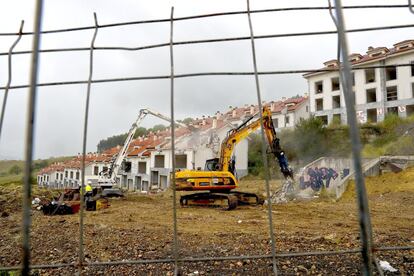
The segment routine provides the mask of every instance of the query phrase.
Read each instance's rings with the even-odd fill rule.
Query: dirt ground
[[[173,238],[172,192],[162,194],[152,195],[129,194],[125,199],[112,199],[110,208],[94,212],[87,212],[85,219],[85,254],[87,262],[97,262],[131,260],[172,259]],[[179,257],[215,257],[245,255],[271,254],[267,206],[250,207],[243,206],[231,211],[201,208],[183,208],[177,207]],[[294,202],[272,206],[273,225],[277,253],[330,250],[354,249],[360,247],[358,215],[352,182],[341,200],[336,201],[331,199],[321,199],[305,202]],[[398,174],[390,173],[366,179],[373,229],[374,244],[378,246],[414,246],[414,168]],[[79,215],[45,216],[40,211],[33,211],[31,235],[32,264],[76,263],[78,257]],[[279,275],[360,275],[361,254],[345,254],[344,255],[277,258]],[[185,262],[179,264],[181,275],[268,275],[272,273],[271,259],[251,260],[229,261]],[[0,266],[14,266],[20,263],[21,213],[6,208],[8,202],[19,202],[7,200],[6,188],[0,191],[0,212],[4,215],[0,219]],[[144,265],[86,266],[83,275],[172,275],[173,265],[169,263],[153,263]],[[386,275],[414,275],[414,251],[377,251],[377,259],[387,261],[399,271],[394,273],[386,272]],[[40,275],[74,275],[75,267],[35,270]],[[240,190],[264,193],[264,181],[242,181]],[[272,183],[272,190],[280,184],[276,181]]]

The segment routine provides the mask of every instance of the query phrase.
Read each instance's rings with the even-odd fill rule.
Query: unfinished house
[[[37,182],[39,187],[45,188],[56,189],[63,188],[63,184],[64,168],[63,164],[59,162],[60,163],[54,163],[47,167],[42,169],[38,174],[37,177]]]
[[[159,189],[164,191],[169,185],[170,174],[172,170],[172,162],[171,141],[170,130],[168,129],[164,132],[157,134],[165,137],[161,141],[153,147],[150,152],[150,189],[155,190]],[[191,169],[187,161],[189,160],[188,155],[191,149],[185,148],[180,147],[179,145],[183,138],[192,132],[187,128],[180,127],[175,129],[176,165],[176,169]]]
[[[381,68],[368,68],[364,70],[355,70],[353,73],[353,85],[352,89],[355,94],[356,106],[355,106],[357,118],[359,123],[374,122],[382,122],[387,114],[395,114],[401,117],[406,117],[411,115],[414,108],[414,66],[409,66],[397,67],[396,64],[414,64],[414,40],[406,40],[394,44],[392,48],[382,47],[368,47],[366,54],[351,54],[348,58],[353,67],[376,66]],[[305,74],[304,77],[308,81],[310,104],[310,111],[314,116],[319,117],[328,123],[332,122],[334,118],[340,118],[342,124],[347,124],[345,104],[342,87],[338,83],[339,73],[334,71],[326,71],[326,69],[335,69],[339,68],[339,62],[336,60],[331,60],[324,63],[324,70]]]
[[[121,186],[130,191],[147,192],[151,189],[150,182],[151,152],[155,147],[164,142],[164,137],[158,133],[157,135],[152,133],[146,137],[139,137],[131,142],[130,148],[126,158],[120,171],[121,182]]]
[[[306,95],[305,97],[284,98],[280,101],[273,101],[268,104],[272,112],[272,118],[275,129],[279,131],[285,128],[292,128],[302,119],[306,119],[310,117],[309,110],[309,101]]]
[[[184,128],[177,129],[175,148],[175,159],[176,169],[181,170],[189,169],[194,170],[204,170],[206,160],[219,157],[221,143],[226,136],[228,131],[235,126],[225,121],[223,117],[219,119],[216,117],[205,117],[193,122],[193,126],[197,128],[197,130],[190,132]],[[171,144],[168,136],[166,139],[167,142],[154,149],[151,153],[151,183],[153,188],[157,188],[162,190],[166,189],[169,185],[170,176],[172,164],[172,157]],[[235,146],[234,155],[236,162],[236,177],[240,178],[246,175],[248,170],[247,166],[248,144],[247,138]]]

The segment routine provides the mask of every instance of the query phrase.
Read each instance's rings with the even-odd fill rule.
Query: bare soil
[[[124,199],[112,199],[110,208],[93,212],[86,212],[85,223],[85,254],[87,262],[164,259],[173,258],[173,225],[172,192],[153,195],[130,194]],[[271,254],[267,206],[243,206],[231,211],[202,208],[183,208],[177,206],[179,257],[214,257]],[[295,201],[272,206],[273,227],[277,253],[355,249],[360,247],[358,212],[355,200],[354,186],[352,182],[341,200],[321,199],[304,202]],[[398,174],[390,173],[366,179],[373,230],[373,239],[376,246],[414,246],[414,167]],[[79,237],[79,215],[46,216],[35,209],[32,214],[31,244],[32,264],[76,263],[78,259]],[[290,257],[276,258],[280,275],[361,275],[361,254],[342,254],[344,255]],[[17,204],[20,194],[15,191],[9,195],[4,187],[0,191],[0,213],[6,212],[8,216],[0,217],[0,267],[20,265],[21,256],[21,207]],[[272,275],[272,259],[230,261],[184,262],[179,264],[181,275]],[[83,275],[173,275],[173,263],[153,263],[149,264],[100,266],[85,266]],[[385,275],[414,275],[414,251],[380,251],[376,253],[378,260],[386,260],[399,271],[394,274],[386,271]],[[72,275],[76,272],[74,267],[33,270],[40,275]],[[264,181],[242,181],[240,190],[264,193]],[[278,181],[272,181],[272,191],[281,185]],[[7,202],[14,204],[11,209]]]

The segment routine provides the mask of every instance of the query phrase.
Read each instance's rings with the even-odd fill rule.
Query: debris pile
[[[292,196],[294,192],[294,184],[293,180],[289,179],[288,179],[284,181],[282,186],[281,189],[278,190],[273,193],[270,198],[271,203],[274,204],[287,203],[290,199]],[[267,202],[264,203],[267,204]]]

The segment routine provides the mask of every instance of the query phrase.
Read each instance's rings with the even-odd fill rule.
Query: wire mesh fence
[[[181,264],[188,262],[197,262],[262,259],[271,261],[274,276],[279,273],[277,262],[279,258],[328,255],[361,254],[364,275],[370,275],[375,272],[383,274],[376,258],[376,252],[402,250],[413,250],[414,246],[399,246],[383,247],[373,244],[369,209],[363,174],[361,168],[361,143],[356,119],[352,89],[351,70],[364,70],[368,68],[385,68],[387,65],[367,66],[351,66],[348,60],[347,33],[352,33],[396,29],[413,28],[414,24],[351,29],[345,29],[343,10],[405,9],[413,10],[410,0],[407,5],[368,5],[342,6],[341,1],[335,0],[333,8],[329,0],[327,6],[315,7],[300,7],[254,10],[250,10],[249,0],[246,4],[247,9],[243,11],[228,12],[179,17],[174,17],[174,8],[171,8],[171,17],[165,19],[122,22],[102,25],[98,23],[98,16],[94,14],[95,25],[76,28],[49,30],[41,30],[43,0],[36,1],[34,32],[23,31],[23,20],[17,33],[0,33],[0,36],[16,37],[8,52],[0,53],[0,56],[8,56],[8,80],[5,86],[0,87],[4,92],[0,123],[0,135],[1,135],[9,91],[17,89],[29,89],[29,98],[27,114],[24,181],[22,246],[23,254],[21,266],[0,267],[0,271],[15,270],[21,269],[23,275],[29,275],[31,269],[48,269],[62,267],[76,268],[81,275],[84,266],[112,266],[132,264],[136,265],[164,263],[173,264],[175,276],[179,274]],[[361,248],[331,251],[278,252],[275,243],[278,233],[274,233],[272,210],[272,205],[268,204],[267,212],[271,249],[271,254],[205,257],[184,257],[179,255],[177,207],[174,173],[172,176],[171,186],[173,191],[172,203],[173,231],[173,257],[164,259],[129,260],[102,262],[85,262],[84,247],[84,202],[82,193],[81,199],[78,262],[74,264],[63,263],[43,264],[31,264],[30,236],[31,220],[30,214],[32,165],[33,161],[33,131],[35,127],[37,88],[48,86],[61,86],[79,84],[87,84],[84,113],[82,175],[81,187],[85,189],[85,162],[89,115],[90,95],[93,91],[93,84],[114,82],[170,79],[170,103],[172,160],[172,171],[176,170],[175,160],[174,99],[174,80],[180,78],[192,78],[206,76],[234,76],[247,75],[254,76],[257,100],[260,112],[262,111],[262,102],[259,76],[267,75],[297,74],[330,71],[339,71],[345,98],[348,122],[350,126],[350,133],[357,191],[357,200],[361,242]],[[339,68],[310,69],[267,71],[259,71],[256,60],[255,40],[262,39],[307,36],[334,35],[338,35],[338,61],[342,62]],[[174,74],[174,47],[180,45],[204,44],[222,42],[228,43],[242,40],[250,40],[251,44],[252,72],[192,72],[184,74]],[[140,51],[168,46],[170,55],[170,74],[114,78],[95,79],[93,75],[94,63],[94,52],[99,51]],[[266,35],[255,35],[251,14],[264,13],[275,13],[289,11],[314,11],[325,10],[330,13],[337,30]],[[178,21],[201,20],[205,18],[228,16],[246,15],[249,26],[249,36],[213,39],[174,41],[174,23]],[[99,29],[114,28],[129,25],[147,24],[164,23],[170,25],[170,36],[168,42],[135,47],[94,46]],[[87,80],[45,82],[38,83],[38,67],[39,54],[76,52],[89,51],[89,75]],[[39,48],[41,36],[56,33],[78,32],[86,30],[95,30],[89,47],[44,49]],[[12,85],[12,57],[16,55],[30,55],[31,55],[30,84]],[[32,51],[14,51],[22,36],[33,36]],[[263,160],[266,170],[265,184],[267,197],[270,198],[269,171],[265,154],[266,149],[262,148]],[[413,66],[409,63],[392,65],[399,67]],[[265,148],[265,138],[262,126],[262,144]]]

